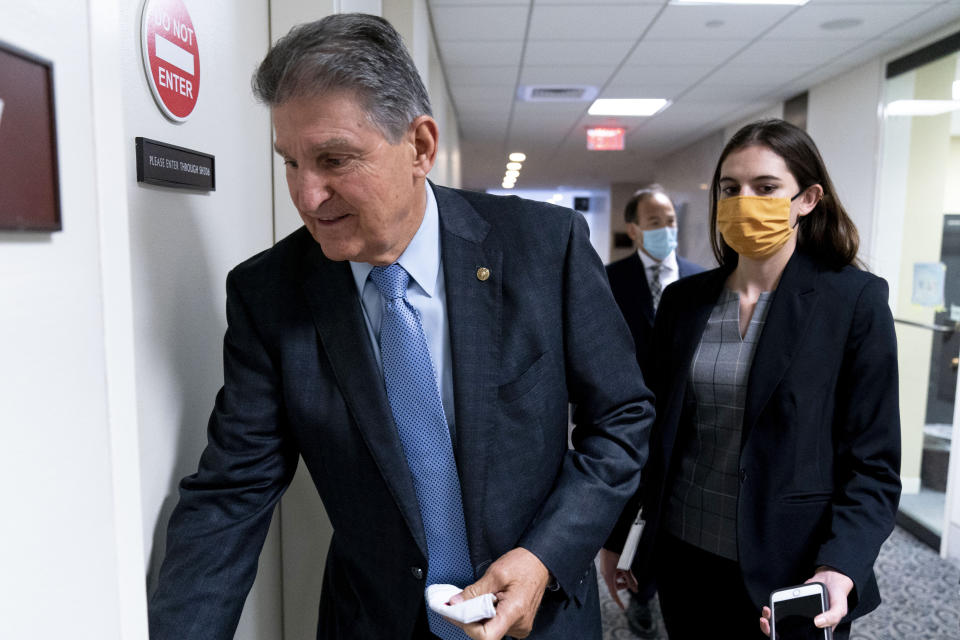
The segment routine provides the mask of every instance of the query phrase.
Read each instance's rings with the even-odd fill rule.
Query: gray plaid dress
[[[725,288],[711,313],[692,362],[685,398],[684,412],[690,419],[682,421],[683,429],[678,435],[679,460],[669,484],[665,523],[668,532],[691,545],[731,560],[737,561],[737,506],[739,490],[739,456],[748,378],[757,343],[763,329],[771,293],[761,293],[745,336],[741,339],[739,327],[739,294]]]

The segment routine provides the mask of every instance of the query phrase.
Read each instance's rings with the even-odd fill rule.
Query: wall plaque
[[[0,43],[0,230],[43,231],[61,231],[59,184],[52,63],[25,52]]]
[[[141,137],[136,137],[137,181],[160,186],[211,191],[215,190],[215,159],[212,155],[176,146]]]

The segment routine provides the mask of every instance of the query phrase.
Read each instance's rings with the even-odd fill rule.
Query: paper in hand
[[[643,530],[645,523],[642,517],[643,511],[641,507],[631,527],[617,566],[617,570],[630,570]]]
[[[444,584],[435,584],[427,587],[425,593],[427,603],[431,610],[447,618],[466,624],[492,618],[496,615],[495,603],[497,599],[493,594],[489,593],[452,605],[448,603],[454,595],[461,593],[462,589],[454,585]]]

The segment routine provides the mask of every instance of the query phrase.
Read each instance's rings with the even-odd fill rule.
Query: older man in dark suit
[[[648,376],[652,349],[651,339],[656,311],[663,290],[678,279],[704,271],[703,267],[677,255],[677,217],[672,201],[660,185],[653,184],[637,191],[626,204],[624,211],[627,232],[637,249],[627,257],[608,265],[606,269],[611,288],[617,303],[627,322],[634,339],[637,361]],[[627,609],[627,620],[632,631],[641,638],[656,638],[657,630],[649,604],[657,589],[653,577],[645,577],[642,584],[633,583],[633,576],[622,576],[633,591]],[[604,576],[613,599],[620,604],[613,566],[604,566]],[[608,565],[615,565],[614,555],[604,553],[602,559]],[[617,557],[621,550],[615,549]]]
[[[447,189],[426,181],[437,151],[437,130],[421,80],[397,33],[382,18],[343,13],[295,29],[273,47],[255,75],[255,91],[272,109],[277,151],[286,164],[287,184],[305,226],[232,271],[227,280],[228,327],[224,349],[225,381],[209,423],[209,442],[195,474],[185,479],[169,526],[167,553],[150,606],[151,638],[232,638],[275,505],[303,457],[334,527],[320,605],[319,638],[601,638],[594,557],[637,484],[652,419],[651,399],[631,352],[630,338],[587,237],[586,223],[571,211],[526,201]],[[456,600],[496,594],[495,617],[456,625],[425,607],[424,588],[437,582],[467,588]],[[572,450],[567,447],[568,401],[577,407]]]
[[[614,296],[630,328],[636,347],[636,356],[641,368],[646,367],[649,360],[650,339],[656,311],[663,289],[677,280],[705,270],[699,265],[676,254],[678,228],[675,207],[661,185],[652,184],[637,191],[626,204],[624,212],[627,233],[637,249],[627,257],[607,265],[606,270]]]

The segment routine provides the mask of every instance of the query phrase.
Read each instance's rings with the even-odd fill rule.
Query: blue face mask
[[[653,257],[658,260],[663,260],[675,250],[677,246],[677,227],[664,227],[658,229],[642,231],[642,242],[644,250]]]

